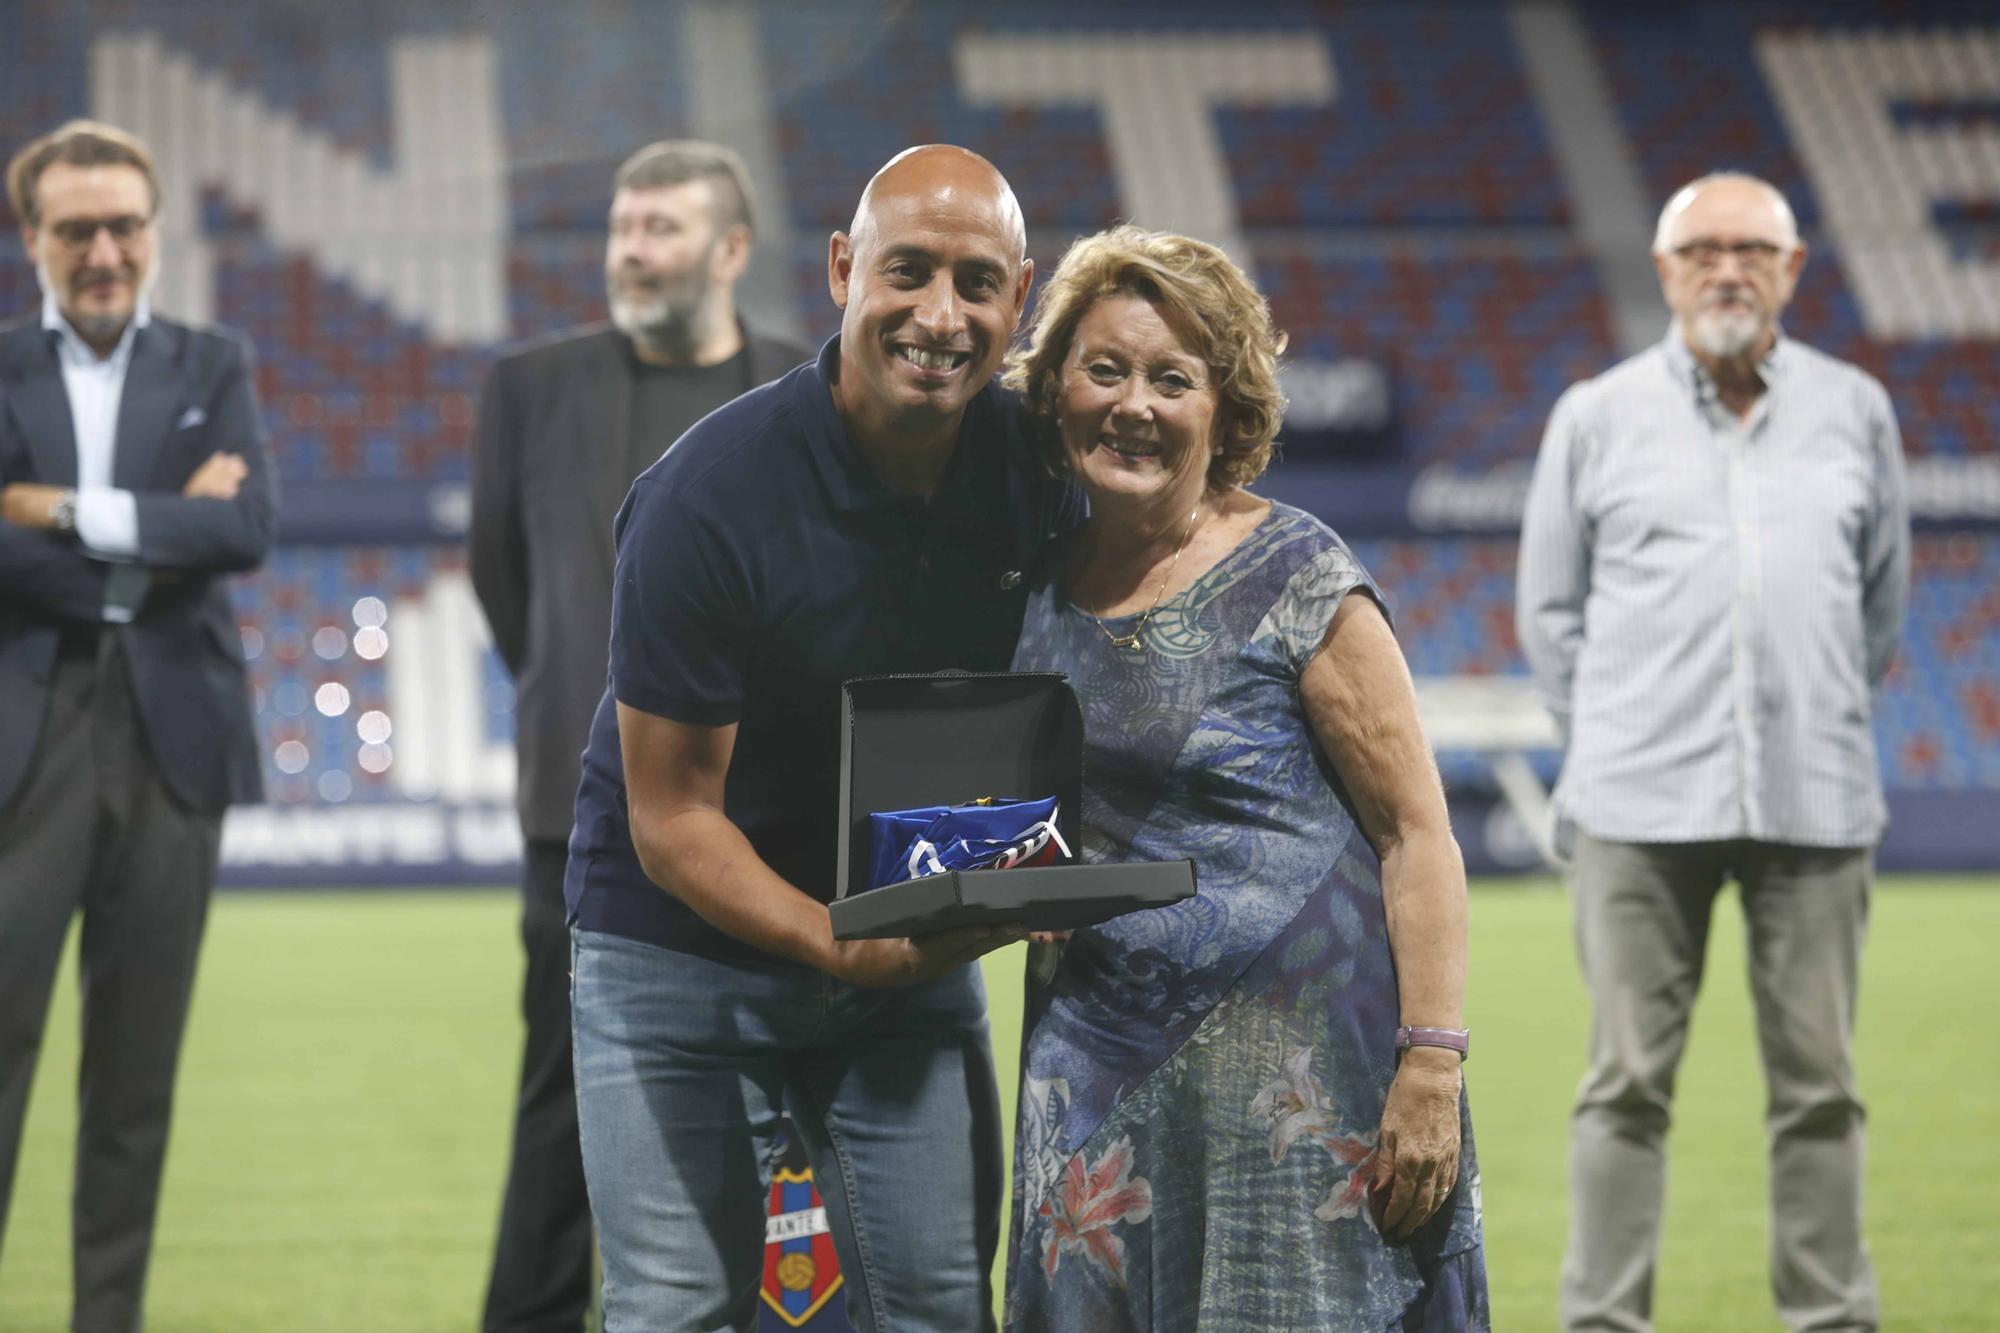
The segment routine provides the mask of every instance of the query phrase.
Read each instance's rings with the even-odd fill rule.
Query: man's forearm
[[[1573,711],[1571,698],[1566,686],[1558,693],[1543,685],[1540,690],[1544,706],[1556,728],[1558,736],[1558,749],[1566,754],[1571,740]]]
[[[69,488],[37,483],[19,482],[0,487],[0,519],[19,527],[44,531],[53,529],[56,525],[55,515],[60,501],[76,494]]]
[[[105,599],[107,565],[89,558],[74,542],[47,532],[0,521],[0,605],[12,604],[31,612],[84,623],[99,622]]]
[[[1546,632],[1543,613],[1531,612],[1517,618],[1517,637],[1538,696],[1558,727],[1566,746],[1572,712],[1573,692],[1577,655],[1581,642],[1580,632],[1572,633],[1567,626],[1557,632]],[[1580,627],[1580,614],[1572,622]]]
[[[828,971],[834,948],[826,907],[788,883],[765,863],[741,831],[724,813],[711,807],[690,807],[659,820],[655,828],[642,829],[635,817],[632,835],[644,869],[652,880],[722,932],[772,954]]]
[[[213,497],[144,492],[137,496],[144,562],[150,566],[217,573],[242,573],[261,565],[271,544],[275,525],[273,500],[260,479],[257,491],[228,501]]]
[[[494,646],[512,676],[518,681],[526,669],[526,634],[528,573],[519,556],[525,545],[517,530],[502,537],[476,508],[468,539],[468,568],[475,594],[492,635]]]

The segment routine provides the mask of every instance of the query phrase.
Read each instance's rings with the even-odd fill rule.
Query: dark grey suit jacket
[[[486,384],[479,412],[473,466],[469,570],[500,654],[515,679],[519,813],[527,839],[568,839],[584,747],[606,683],[614,565],[613,520],[629,486],[627,437],[633,381],[629,343],[616,329],[600,326],[539,341],[498,361]],[[812,357],[809,348],[745,332],[752,385],[775,379]]]
[[[113,484],[136,494],[140,561],[153,571],[151,586],[132,623],[118,627],[143,727],[164,779],[177,796],[198,809],[212,810],[262,799],[260,764],[237,625],[225,576],[261,565],[271,542],[276,508],[274,484],[247,350],[235,337],[156,319],[136,332],[116,424]],[[101,624],[108,563],[90,558],[72,538],[0,522],[0,807],[11,798],[28,772],[41,736],[60,633],[64,624]],[[78,475],[74,429],[52,334],[36,318],[0,328],[0,481],[74,486]],[[242,455],[250,471],[233,500],[183,497],[181,487],[216,450]]]

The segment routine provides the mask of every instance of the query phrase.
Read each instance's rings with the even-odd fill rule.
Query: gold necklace
[[[1190,541],[1200,512],[1200,505],[1198,501],[1191,513],[1183,540],[1177,548],[1152,604],[1140,616],[1132,631],[1123,635],[1114,635],[1104,626],[1104,618],[1090,612],[1093,622],[1115,648],[1139,651],[1143,648],[1141,641],[1145,627],[1161,603],[1179,560]]]

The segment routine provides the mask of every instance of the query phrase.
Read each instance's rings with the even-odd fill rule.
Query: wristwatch
[[[62,534],[74,534],[76,526],[77,493],[73,490],[64,490],[50,503],[49,514],[50,529]]]
[[[1456,1051],[1462,1062],[1469,1057],[1469,1029],[1456,1029],[1415,1026],[1401,1026],[1395,1032],[1395,1048],[1398,1053],[1412,1046],[1434,1046]]]

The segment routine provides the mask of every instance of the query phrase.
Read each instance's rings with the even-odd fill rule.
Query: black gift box
[[[1032,799],[1053,795],[1059,798],[1058,828],[1072,852],[1079,850],[1083,731],[1080,709],[1065,676],[1059,673],[949,673],[858,678],[844,684],[837,898],[830,907],[834,935],[842,939],[921,935],[969,924],[1013,923],[1041,931],[1088,926],[1128,912],[1183,900],[1195,892],[1192,861],[1057,866],[949,872],[869,889],[873,849],[868,844],[870,813],[964,803],[991,796]]]

